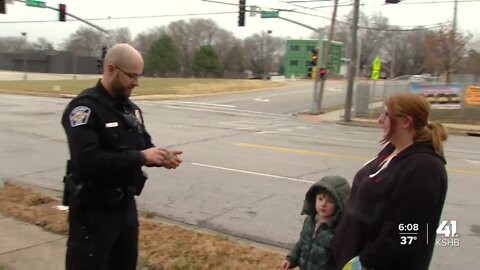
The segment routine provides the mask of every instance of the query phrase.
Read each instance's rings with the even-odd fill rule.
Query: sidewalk
[[[9,270],[28,270],[32,269],[39,270],[60,270],[65,269],[66,236],[48,232],[37,226],[0,215],[0,250],[0,269]]]
[[[304,114],[297,116],[311,122],[315,122],[319,123],[324,122],[334,122],[340,124],[346,125],[363,126],[380,127],[376,119],[356,118],[352,117],[350,122],[344,122],[343,119],[344,114],[344,110],[338,110],[318,115]],[[449,134],[463,135],[480,136],[480,125],[473,125],[450,123],[442,123],[448,130]]]

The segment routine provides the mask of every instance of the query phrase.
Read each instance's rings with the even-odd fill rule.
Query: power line
[[[408,29],[394,29],[396,28],[386,29],[373,27],[365,26],[360,26],[359,24],[358,28],[381,31],[397,32],[414,31],[418,31],[422,30],[440,28],[447,24],[445,23],[437,23],[439,24],[428,25],[424,25],[412,26]],[[292,11],[292,12],[304,15],[307,15],[321,18],[330,20],[330,18],[328,17],[322,16],[320,15],[297,11]],[[337,20],[336,20],[336,22],[344,24],[351,25],[351,24],[352,23],[343,21]],[[394,27],[406,27],[404,26],[395,26],[391,25]]]
[[[401,2],[397,4],[400,5],[407,5],[424,4],[438,4],[449,3],[460,2],[458,3],[465,2],[480,2],[480,0],[460,0],[456,1],[454,0],[451,0],[447,1],[434,1],[416,2]]]
[[[157,18],[168,17],[192,16],[212,15],[216,15],[229,14],[238,13],[235,11],[236,12],[230,11],[232,12],[218,12],[200,13],[196,13],[174,14],[157,15],[137,16],[115,17],[99,18],[97,18],[85,19],[89,21],[116,20],[139,19]],[[1,21],[0,24],[19,23],[35,23],[52,22],[56,22],[59,20],[30,20],[26,21]]]

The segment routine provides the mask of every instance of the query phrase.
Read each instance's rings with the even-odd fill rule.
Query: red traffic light
[[[59,21],[65,22],[66,20],[66,5],[64,4],[59,4],[59,9],[58,7],[59,15]]]
[[[322,68],[324,67],[320,68],[319,71],[320,79],[324,80],[325,78],[326,80],[326,68]]]
[[[6,0],[0,0],[0,14],[6,14]]]

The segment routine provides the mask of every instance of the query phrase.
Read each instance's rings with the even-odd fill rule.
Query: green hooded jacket
[[[350,185],[343,177],[335,176],[326,176],[312,185],[306,193],[303,208],[301,214],[307,215],[304,222],[300,237],[293,249],[287,256],[287,260],[291,263],[290,269],[298,266],[303,270],[325,270],[334,269],[334,265],[333,256],[330,249],[330,243],[333,236],[334,227],[344,210],[350,190]],[[321,225],[314,233],[316,221],[316,196],[320,189],[325,189],[333,196],[336,206],[336,211],[333,217]]]

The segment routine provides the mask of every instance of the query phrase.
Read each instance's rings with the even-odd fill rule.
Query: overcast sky
[[[231,32],[237,37],[242,38],[261,31],[272,30],[272,35],[293,38],[308,38],[312,32],[311,30],[280,19],[263,19],[246,15],[246,27],[237,27],[238,0],[219,0],[215,3],[198,0],[136,0],[132,1],[120,0],[44,0],[48,6],[57,7],[59,3],[67,4],[67,11],[104,28],[113,28],[126,27],[130,28],[133,38],[139,33],[154,27],[166,25],[173,21],[195,18],[210,18],[217,22],[220,27]],[[0,37],[13,36],[20,36],[22,32],[26,32],[30,41],[34,41],[40,37],[46,38],[57,45],[80,27],[86,25],[69,17],[66,22],[59,22],[57,12],[53,10],[40,8],[28,7],[18,1],[11,5],[7,3],[7,14],[0,14]],[[385,0],[362,0],[361,10],[368,14],[379,12],[390,19],[390,24],[405,27],[410,27],[420,25],[429,26],[437,24],[450,22],[453,18],[453,0],[405,0],[399,4],[384,4]],[[311,14],[318,16],[303,15],[293,12],[280,12],[280,16],[314,27],[319,27],[327,25],[332,12],[333,1],[308,1],[293,3],[288,0],[246,0],[248,6],[255,5],[264,10],[269,8],[284,9],[294,9],[299,12]],[[469,31],[479,37],[480,32],[479,25],[476,21],[480,8],[480,1],[466,0],[459,0],[457,25],[460,31]],[[353,0],[338,0],[341,6],[338,11],[338,20],[351,11]],[[123,17],[141,17],[152,16],[148,18],[134,18],[127,19]],[[51,21],[45,22],[25,23],[24,21]],[[298,5],[310,8],[304,9]],[[231,12],[226,14],[215,13]]]

